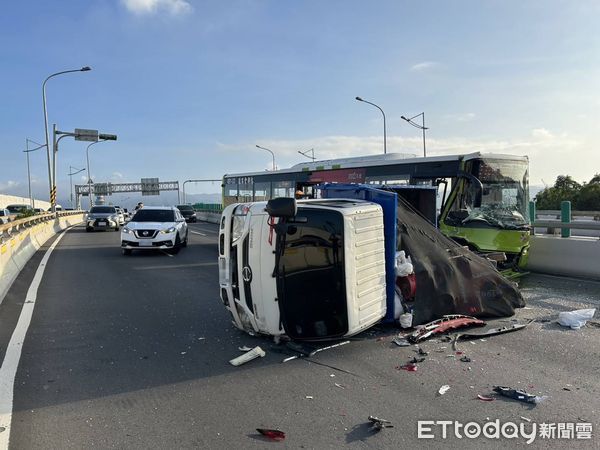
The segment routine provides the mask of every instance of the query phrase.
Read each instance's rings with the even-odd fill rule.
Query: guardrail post
[[[531,227],[531,234],[534,235],[535,233],[534,224],[536,220],[536,205],[534,201],[529,201],[529,215]]]
[[[571,201],[561,201],[561,223],[571,223]],[[561,228],[561,237],[566,238],[571,237],[571,228]]]

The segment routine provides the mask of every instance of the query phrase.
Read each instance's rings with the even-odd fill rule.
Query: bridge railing
[[[222,204],[204,203],[197,203],[193,205],[195,211],[202,212],[208,212],[217,214],[221,214],[223,209],[223,208]]]
[[[0,224],[0,242],[4,242],[17,234],[40,223],[56,220],[60,217],[81,214],[85,211],[71,210],[69,211],[62,211],[54,213],[46,213],[34,215],[25,218],[14,220],[5,224]]]
[[[571,211],[571,201],[562,201],[560,210],[536,210],[535,203],[530,201],[530,218],[533,228],[532,232],[537,228],[546,228],[548,234],[554,234],[555,228],[560,228],[562,237],[566,238],[571,237],[571,229],[600,231],[600,211]],[[548,220],[548,216],[557,218]],[[543,220],[539,216],[546,216]]]

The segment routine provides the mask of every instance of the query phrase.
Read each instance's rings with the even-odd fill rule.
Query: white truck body
[[[270,217],[265,210],[267,202],[228,205],[222,213],[219,236],[219,276],[222,301],[232,315],[235,326],[247,332],[279,336],[286,335],[297,340],[319,340],[340,338],[357,334],[381,320],[386,314],[385,269],[383,218],[381,207],[377,204],[358,200],[335,199],[297,201],[297,216],[287,220]],[[278,241],[277,225],[278,221],[283,230]]]

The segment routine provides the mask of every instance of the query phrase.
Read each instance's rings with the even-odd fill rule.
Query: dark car
[[[186,221],[187,222],[197,222],[197,218],[196,213],[191,205],[177,205],[177,207]]]

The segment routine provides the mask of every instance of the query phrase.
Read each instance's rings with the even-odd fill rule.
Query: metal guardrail
[[[54,213],[48,213],[35,215],[21,219],[15,220],[8,223],[0,225],[0,242],[3,242],[24,230],[40,223],[47,222],[58,219],[60,217],[80,214],[84,214],[86,212],[81,210],[74,211],[62,211]]]
[[[193,205],[194,210],[200,212],[208,212],[221,214],[223,209],[223,208],[222,204],[213,204],[197,203]]]
[[[560,210],[540,210],[536,211],[535,203],[530,201],[530,218],[533,228],[546,228],[548,232],[554,233],[554,229],[560,228],[561,232],[561,237],[566,238],[571,236],[571,229],[585,230],[600,231],[600,211],[571,211],[571,201],[562,201]],[[557,220],[538,220],[539,215],[551,216],[555,216]],[[594,220],[582,221],[583,220],[573,221],[573,217],[590,217]]]

